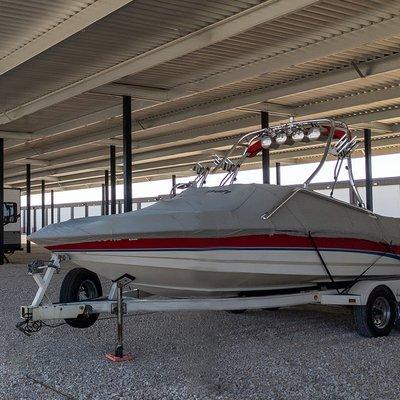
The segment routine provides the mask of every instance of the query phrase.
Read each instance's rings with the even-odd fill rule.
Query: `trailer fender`
[[[359,296],[360,300],[360,305],[366,305],[370,294],[376,287],[381,286],[386,286],[392,292],[395,297],[398,303],[400,300],[400,282],[399,278],[394,280],[371,280],[359,281],[353,286],[351,288],[347,293],[351,295]]]

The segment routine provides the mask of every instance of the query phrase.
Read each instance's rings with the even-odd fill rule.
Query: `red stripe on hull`
[[[91,242],[85,242],[47,246],[46,248],[52,251],[90,251],[121,250],[178,249],[186,249],[241,248],[312,248],[314,247],[311,241],[308,237],[285,235],[251,235],[249,236],[241,236],[217,238],[174,238],[142,239],[133,240],[127,239],[97,241]],[[400,254],[400,246],[390,246],[383,243],[379,243],[361,239],[347,238],[337,238],[319,237],[314,239],[318,248],[331,249],[339,249],[361,251],[368,251],[393,254]]]

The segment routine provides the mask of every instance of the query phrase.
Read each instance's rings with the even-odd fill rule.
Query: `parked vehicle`
[[[18,250],[22,250],[21,245],[21,229],[20,206],[21,191],[18,189],[4,188],[4,201],[3,206],[4,217],[3,219],[4,233],[5,253],[12,253]]]

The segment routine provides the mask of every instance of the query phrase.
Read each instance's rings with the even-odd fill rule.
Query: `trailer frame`
[[[61,267],[61,262],[69,259],[67,254],[53,254],[49,262],[35,261],[28,265],[28,272],[39,286],[32,303],[28,305],[21,306],[21,317],[24,321],[18,323],[17,327],[25,333],[32,333],[40,330],[43,321],[76,318],[80,316],[87,317],[93,314],[114,314],[117,318],[117,343],[115,354],[108,354],[107,358],[116,361],[124,361],[132,358],[128,355],[123,355],[123,315],[136,312],[205,311],[235,311],[251,309],[273,309],[285,307],[313,304],[360,307],[366,306],[371,293],[375,288],[383,286],[389,289],[396,301],[396,322],[399,317],[400,291],[400,277],[387,279],[372,279],[364,278],[341,290],[327,286],[316,289],[300,289],[295,293],[260,295],[226,298],[189,298],[179,299],[150,297],[139,299],[137,290],[122,290],[133,281],[134,277],[127,275],[122,276],[114,281],[107,296],[99,298],[67,303],[53,303],[45,294],[55,273],[58,273]],[[23,328],[28,325],[30,329]]]

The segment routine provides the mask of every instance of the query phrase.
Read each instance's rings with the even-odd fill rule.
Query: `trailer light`
[[[312,127],[308,132],[306,135],[306,136],[309,141],[313,141],[318,140],[321,134],[321,132],[320,128],[316,127]]]
[[[298,129],[292,133],[291,137],[294,142],[299,142],[303,140],[305,136],[304,132],[300,129]]]
[[[271,146],[272,142],[272,140],[270,136],[263,136],[261,139],[261,145],[263,149],[267,149]]]
[[[283,144],[287,141],[287,137],[286,133],[285,133],[281,132],[283,133],[278,133],[275,138],[276,143],[279,145]]]

